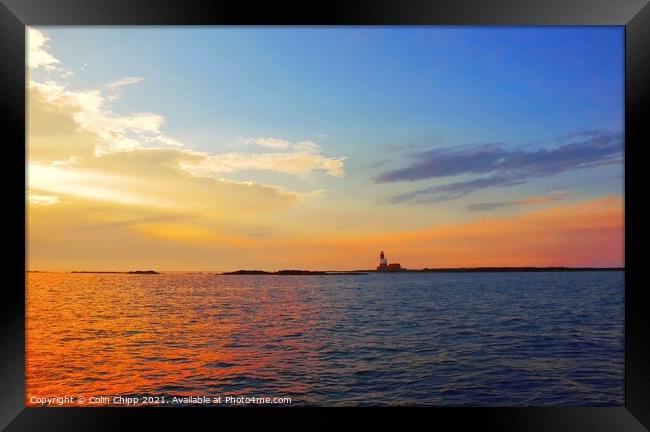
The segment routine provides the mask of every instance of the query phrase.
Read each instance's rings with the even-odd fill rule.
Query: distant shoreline
[[[122,272],[116,271],[72,271],[69,273],[97,274],[159,274],[161,273],[153,270],[137,270],[135,271]]]
[[[444,272],[468,273],[475,272],[570,272],[593,271],[624,271],[625,267],[539,267],[469,267],[467,268],[435,268],[413,269],[406,269],[397,272],[404,273],[437,273]]]
[[[624,271],[625,267],[519,267],[469,267],[465,268],[439,268],[409,269],[401,269],[397,271],[389,271],[365,270],[343,271],[339,272],[333,271],[282,270],[275,272],[271,272],[260,270],[239,270],[231,272],[224,272],[219,274],[226,275],[360,275],[372,273],[388,274],[386,273],[469,273],[504,272],[574,272],[597,271]]]
[[[625,271],[625,267],[456,267],[454,268],[434,268],[412,269],[402,269],[398,271],[393,271],[379,272],[374,269],[343,271],[327,271],[293,270],[268,271],[260,270],[240,270],[227,272],[195,271],[169,271],[169,273],[190,273],[205,274],[228,275],[366,275],[372,273],[390,274],[399,273],[469,273],[514,272],[578,272],[601,271]],[[66,273],[83,274],[134,274],[138,275],[167,273],[150,270],[122,271],[79,271],[75,270]],[[26,270],[27,273],[49,273],[53,272],[57,273],[60,271]]]
[[[217,273],[223,275],[296,275],[300,276],[319,275],[365,275],[369,273],[366,271],[320,271],[298,270],[282,270],[274,272],[270,272],[261,270],[238,270],[233,272],[229,272]]]

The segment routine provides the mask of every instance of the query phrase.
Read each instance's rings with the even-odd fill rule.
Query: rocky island
[[[236,270],[238,271],[220,273],[226,275],[298,275],[302,276],[307,275],[362,275],[367,273],[361,272],[346,272],[324,271],[295,270],[282,270],[274,272],[271,272],[259,270]]]
[[[115,271],[72,271],[69,273],[73,273],[96,274],[160,274],[159,272],[152,270],[138,270],[134,271],[123,272]]]

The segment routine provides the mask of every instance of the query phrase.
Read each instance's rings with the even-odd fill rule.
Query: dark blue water
[[[372,274],[361,276],[236,276],[197,274],[127,275],[30,275],[28,290],[28,395],[40,392],[102,394],[290,396],[294,405],[454,405],[515,406],[534,405],[623,406],[624,364],[624,272],[568,272],[564,273],[484,273]],[[76,319],[73,329],[64,323]]]

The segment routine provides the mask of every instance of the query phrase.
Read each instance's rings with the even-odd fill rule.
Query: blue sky
[[[71,85],[90,88],[112,80],[117,76],[142,76],[147,80],[125,94],[117,108],[132,111],[150,111],[154,99],[156,111],[165,114],[167,132],[198,146],[207,146],[206,138],[219,143],[245,135],[278,135],[296,139],[326,134],[336,149],[352,146],[372,147],[417,143],[425,146],[437,139],[448,145],[478,141],[509,140],[523,143],[556,137],[572,132],[597,128],[621,131],[623,116],[623,27],[549,27],[527,28],[499,27],[339,28],[165,28],[81,28],[48,28],[58,58],[74,70],[87,63],[85,70],[70,78]]]

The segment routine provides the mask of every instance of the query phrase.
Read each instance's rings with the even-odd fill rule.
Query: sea
[[[43,405],[48,398],[71,397],[59,405],[108,405],[137,400],[136,404],[172,405],[178,398],[205,397],[209,405],[245,404],[353,406],[622,406],[624,402],[624,271],[587,271],[583,272],[427,273],[371,273],[363,275],[223,275],[212,273],[165,273],[153,275],[54,273],[27,272],[26,303],[26,405]]]

